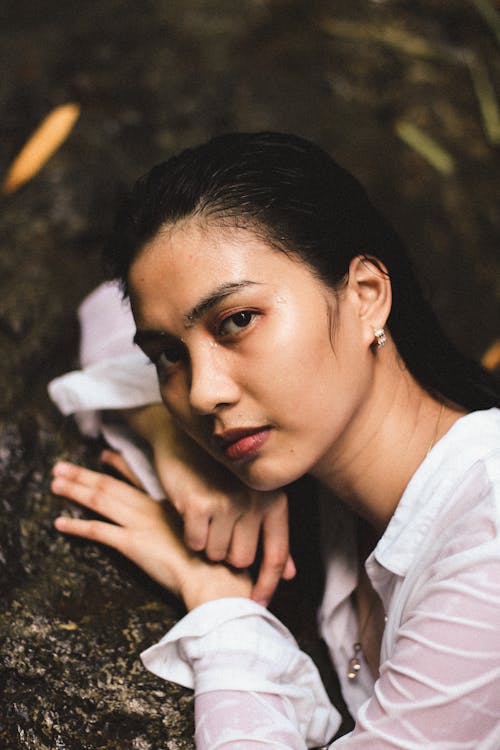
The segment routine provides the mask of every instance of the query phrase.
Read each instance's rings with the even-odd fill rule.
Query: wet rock
[[[183,614],[180,605],[116,555],[98,547],[66,539],[55,533],[51,522],[65,503],[52,497],[46,486],[50,464],[61,454],[92,465],[93,451],[82,445],[73,430],[53,433],[54,424],[23,420],[17,428],[7,424],[1,433],[2,503],[0,556],[2,588],[2,610],[0,614],[2,717],[0,724],[0,741],[4,748],[114,748],[118,747],[175,748],[192,747],[192,698],[188,691],[161,682],[143,669],[137,655],[156,640]]]

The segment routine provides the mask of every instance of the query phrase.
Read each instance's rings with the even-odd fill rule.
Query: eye
[[[182,359],[183,356],[182,347],[173,345],[166,348],[158,355],[153,360],[154,363],[159,373],[165,374]]]
[[[250,325],[256,316],[256,313],[248,310],[243,310],[231,315],[222,321],[219,328],[218,333],[223,336],[237,334],[243,329]]]

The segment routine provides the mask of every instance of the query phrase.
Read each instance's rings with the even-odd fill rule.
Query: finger
[[[116,549],[120,549],[123,539],[124,531],[121,527],[105,522],[93,520],[85,520],[61,516],[54,521],[54,525],[57,530],[64,533],[84,538],[101,543],[105,544]]]
[[[276,589],[286,565],[289,555],[288,514],[287,501],[271,505],[262,525],[263,543],[263,559],[257,580],[252,593],[252,598],[265,606],[269,603]]]
[[[294,578],[297,572],[296,566],[293,559],[291,555],[289,555],[286,562],[285,567],[282,573],[282,579],[286,580],[290,580]]]
[[[145,512],[154,513],[155,502],[142,492],[121,481],[100,473],[96,472],[65,462],[59,462],[53,469],[54,478],[51,484],[51,489],[55,494],[62,495],[117,523],[124,524],[133,524],[143,517]]]
[[[85,520],[61,516],[54,521],[55,528],[59,531],[106,545],[113,548],[136,564],[155,580],[170,589],[175,593],[179,593],[179,583],[183,574],[178,574],[184,567],[186,556],[185,549],[175,532],[170,529],[168,524],[156,524],[152,527],[131,529],[125,528],[101,521]]]
[[[212,518],[209,525],[205,553],[208,558],[213,561],[218,561],[227,560],[229,563],[228,555],[234,533],[238,520],[238,515],[235,511],[231,513],[220,513]],[[247,567],[247,565],[237,566],[240,567]]]
[[[132,470],[122,455],[114,451],[108,450],[103,450],[100,455],[100,460],[105,464],[111,467],[117,471],[130,482],[140,489],[144,489],[142,484],[138,477]]]
[[[202,551],[206,548],[208,537],[210,521],[210,514],[187,510],[184,515],[184,541],[189,548],[195,551]]]
[[[55,464],[52,470],[53,478],[59,480],[65,480],[71,483],[78,484],[89,489],[99,490],[107,494],[112,495],[119,492],[123,497],[131,501],[139,498],[148,497],[145,493],[131,486],[127,483],[98,471],[94,471],[70,462],[60,461]]]
[[[250,566],[255,559],[259,539],[262,516],[255,514],[246,514],[239,519],[234,527],[229,551],[226,557],[227,562],[237,568],[246,568]]]

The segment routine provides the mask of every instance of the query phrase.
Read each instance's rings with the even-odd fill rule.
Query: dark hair
[[[345,279],[352,258],[361,255],[380,260],[388,270],[392,285],[393,303],[387,326],[408,369],[423,387],[438,397],[444,397],[468,409],[483,409],[500,404],[499,387],[494,377],[475,362],[462,356],[446,337],[424,297],[400,238],[370,202],[360,183],[319,147],[299,137],[276,133],[264,132],[249,134],[242,133],[223,135],[195,148],[189,149],[159,165],[138,181],[116,216],[115,232],[107,252],[113,275],[120,278],[126,293],[129,267],[141,247],[155,236],[161,227],[191,216],[221,222],[225,225],[250,228],[277,249],[299,255],[330,287],[338,287]]]

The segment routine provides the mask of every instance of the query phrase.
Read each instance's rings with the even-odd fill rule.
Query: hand
[[[163,405],[156,405],[125,411],[125,416],[131,427],[152,445],[158,475],[168,497],[184,521],[184,540],[191,549],[204,552],[209,559],[215,561],[223,560],[238,568],[247,568],[254,560],[260,535],[262,534],[263,557],[257,581],[251,597],[264,605],[268,604],[281,578],[290,579],[295,575],[295,566],[289,553],[287,497],[283,491],[261,492],[249,489],[206,453],[174,423]]]
[[[251,582],[247,574],[229,570],[226,566],[210,564],[186,548],[181,536],[181,520],[169,504],[156,502],[141,491],[121,481],[67,462],[59,462],[53,469],[52,491],[58,495],[64,495],[113,522],[62,517],[57,518],[54,525],[60,531],[102,543],[115,549],[139,566],[152,578],[184,599],[187,608],[191,609],[204,602],[228,596],[250,596]]]

